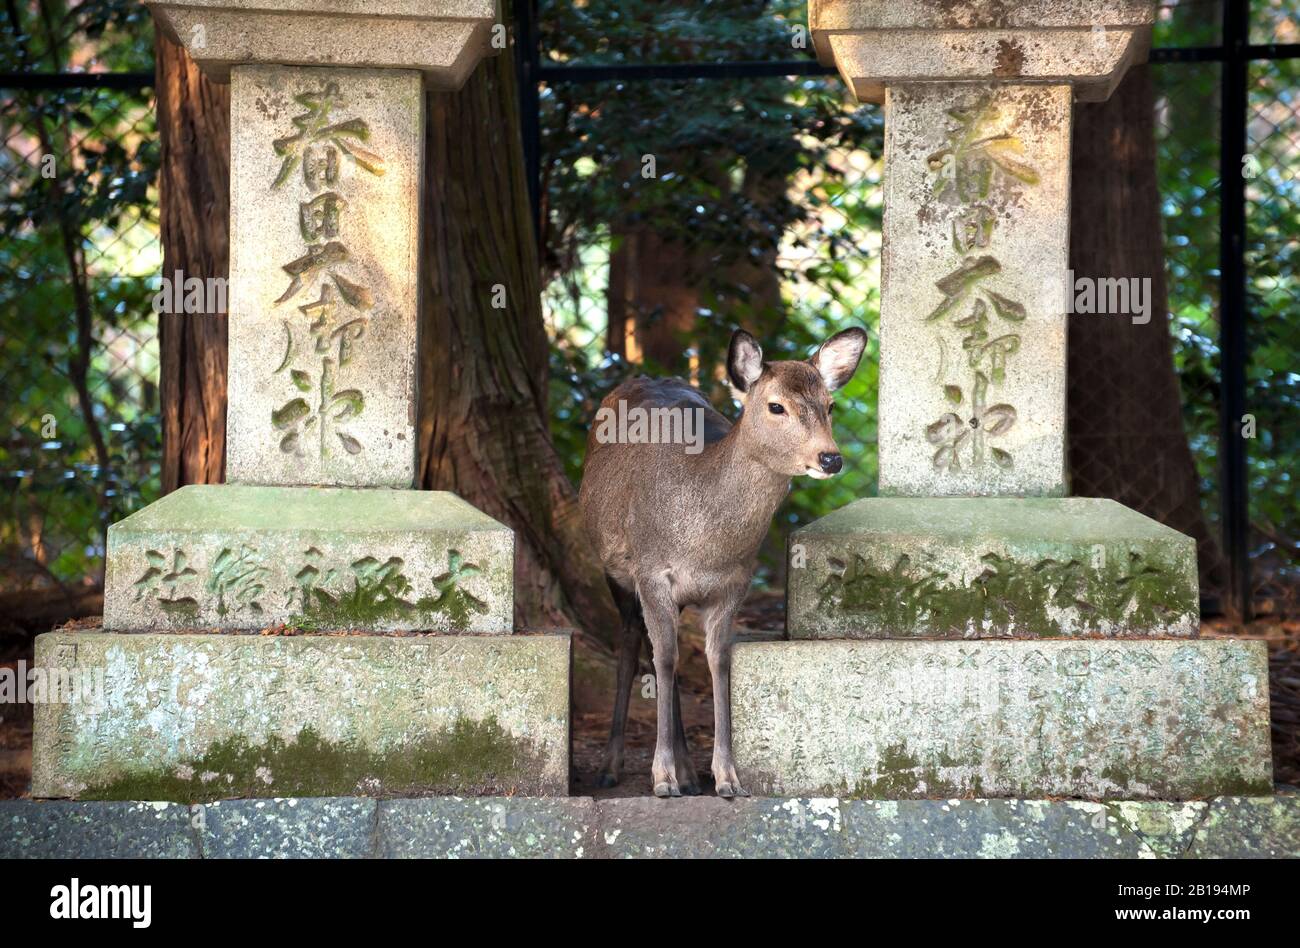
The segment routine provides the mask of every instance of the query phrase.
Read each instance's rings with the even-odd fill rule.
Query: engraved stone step
[[[569,770],[569,693],[570,639],[568,635],[471,636],[306,636],[129,634],[94,632],[53,632],[37,638],[36,666],[60,673],[64,682],[90,684],[81,690],[61,689],[65,702],[36,704],[33,741],[33,797],[194,801],[239,797],[417,794],[421,793],[565,795]]]
[[[876,498],[857,501],[792,534],[788,580],[788,629],[790,638],[1033,638],[1067,636],[1193,636],[1200,625],[1195,541],[1111,500],[1082,498]]]
[[[738,644],[734,652],[731,683],[735,755],[742,784],[754,794],[874,798],[1048,797],[1193,799],[1220,794],[1269,794],[1272,790],[1267,657],[1264,642],[1218,639],[1134,641],[815,641]]]
[[[258,629],[280,623],[310,630],[350,629],[510,633],[513,621],[513,531],[448,492],[259,487],[244,485],[195,485],[184,487],[108,528],[104,625],[109,630]]]

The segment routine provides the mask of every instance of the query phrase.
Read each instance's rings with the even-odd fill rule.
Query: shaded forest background
[[[875,490],[882,112],[847,101],[838,77],[551,83],[540,86],[540,221],[530,217],[515,59],[507,53],[483,64],[460,93],[430,95],[425,192],[424,337],[436,343],[421,353],[420,487],[452,489],[516,529],[519,625],[578,625],[574,683],[575,757],[580,774],[593,769],[608,718],[611,607],[577,524],[574,499],[589,419],[603,393],[633,371],[686,374],[730,411],[719,370],[726,339],[737,324],[754,332],[775,357],[803,356],[818,340],[852,323],[872,331],[873,347],[835,412],[847,473],[832,481],[799,484],[775,521],[756,590],[740,619],[749,628],[783,628],[781,553],[788,530]],[[0,663],[30,656],[31,636],[66,618],[99,614],[106,526],[180,485],[224,477],[225,315],[155,317],[150,304],[163,272],[221,278],[227,269],[228,101],[225,88],[206,82],[181,50],[156,35],[137,0],[9,0],[0,11],[0,72],[116,74],[98,86],[29,85],[0,91],[0,503]],[[1203,593],[1222,605],[1219,303],[1220,65],[1186,60],[1137,69],[1107,105],[1081,107],[1076,134],[1072,265],[1083,275],[1152,277],[1156,317],[1146,326],[1074,316],[1070,339],[1071,467],[1076,493],[1113,497],[1198,537]],[[1300,511],[1292,473],[1300,463],[1297,260],[1300,225],[1300,60],[1286,59],[1251,66],[1246,258],[1250,282],[1248,401],[1256,433],[1248,445],[1254,633],[1269,638],[1277,779],[1300,782]],[[789,60],[811,55],[796,44],[806,4],[779,0],[540,0],[537,21],[548,66]],[[1223,0],[1162,1],[1154,45],[1177,49],[1218,45]],[[703,753],[711,733],[708,676],[699,634],[688,615],[682,638],[683,712],[692,746]],[[0,796],[23,792],[30,774],[30,708],[0,715]],[[1300,43],[1300,0],[1253,0],[1252,43]],[[648,767],[654,704],[633,702],[628,769]],[[495,284],[507,288],[505,309],[491,306]]]
[[[453,341],[423,353],[422,486],[455,489],[520,533],[520,623],[605,626],[609,607],[576,527],[573,499],[589,417],[602,394],[633,370],[687,374],[726,408],[719,357],[733,326],[749,327],[775,355],[795,356],[845,324],[878,325],[881,110],[848,103],[837,77],[560,83],[541,87],[541,222],[533,231],[523,170],[514,64],[508,54],[485,63],[462,93],[430,96],[425,338]],[[221,480],[224,446],[224,317],[155,317],[149,305],[162,272],[221,277],[226,265],[226,91],[203,80],[181,51],[154,36],[147,12],[129,0],[7,4],[2,52],[11,72],[155,72],[151,87],[7,90],[0,113],[0,363],[7,436],[0,445],[0,613],[22,609],[21,636],[57,618],[97,611],[105,526],[183,483]],[[1074,262],[1080,273],[1153,276],[1170,319],[1135,328],[1077,317],[1071,331],[1071,461],[1077,493],[1113,496],[1199,537],[1204,592],[1221,592],[1218,323],[1218,65],[1188,62],[1140,69],[1108,106],[1081,108],[1075,181]],[[1300,458],[1294,354],[1300,335],[1296,298],[1297,148],[1296,60],[1257,63],[1252,74],[1250,226],[1251,321],[1250,404],[1258,435],[1249,448],[1257,608],[1275,615],[1294,608],[1300,512],[1290,473]],[[746,0],[677,4],[633,0],[540,3],[543,54],[552,65],[795,59],[805,4]],[[760,580],[778,590],[785,532],[875,489],[875,350],[836,411],[847,476],[798,488],[778,517]],[[1219,43],[1220,2],[1162,3],[1156,46],[1193,47]],[[1297,15],[1292,0],[1258,0],[1252,5],[1255,42],[1295,42]],[[492,308],[490,285],[507,285],[508,308]],[[54,176],[41,175],[44,154],[56,155]]]

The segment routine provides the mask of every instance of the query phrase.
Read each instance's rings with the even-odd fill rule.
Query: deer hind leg
[[[660,576],[638,583],[638,592],[655,665],[657,718],[656,746],[652,763],[652,784],[655,795],[661,797],[678,797],[682,792],[678,781],[675,742],[674,686],[677,668],[677,629],[679,610],[673,598],[668,577]]]
[[[692,796],[701,794],[702,790],[691,756],[685,733],[681,709],[680,692],[680,676],[674,678],[673,708],[675,729],[674,742],[674,754],[676,762],[676,774],[679,787],[683,795]]]
[[[625,731],[629,708],[629,701],[638,670],[641,642],[646,633],[640,606],[634,594],[624,590],[611,580],[609,585],[622,619],[622,629],[618,644],[617,675],[615,698],[610,734],[604,764],[597,778],[598,786],[604,788],[614,787],[619,783],[624,761]]]

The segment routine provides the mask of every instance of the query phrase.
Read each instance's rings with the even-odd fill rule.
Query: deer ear
[[[847,384],[856,371],[867,343],[867,335],[864,330],[855,327],[841,331],[824,342],[810,361],[820,374],[828,391],[833,392]]]
[[[745,393],[761,375],[763,367],[763,355],[762,350],[755,338],[744,330],[737,330],[730,341],[727,363],[728,372],[731,383],[738,391]]]

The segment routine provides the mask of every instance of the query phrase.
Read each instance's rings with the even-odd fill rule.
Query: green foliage
[[[1298,63],[1283,60],[1252,65],[1249,88],[1248,160],[1256,166],[1247,168],[1247,221],[1248,321],[1247,414],[1253,417],[1257,436],[1247,445],[1251,523],[1259,543],[1253,555],[1269,555],[1276,547],[1292,550],[1281,568],[1294,570],[1296,537],[1300,532],[1300,507],[1292,473],[1300,456],[1300,377],[1295,370],[1295,353],[1300,342],[1296,236],[1300,231],[1300,152],[1294,140]],[[1218,100],[1222,68],[1216,64],[1168,64],[1155,68],[1160,121],[1157,131],[1160,184],[1164,210],[1175,365],[1182,388],[1185,428],[1201,479],[1203,507],[1213,521],[1219,520],[1221,488],[1220,241],[1219,109],[1205,106]],[[1217,24],[1187,21],[1186,32],[1165,37],[1171,45],[1213,44],[1219,40]],[[1256,3],[1257,27],[1280,10]]]
[[[5,387],[4,424],[9,435],[0,444],[0,554],[8,586],[38,576],[70,584],[101,571],[105,526],[156,495],[160,454],[156,375],[157,355],[150,283],[158,270],[155,178],[159,154],[149,96],[111,90],[23,91],[6,94],[0,109],[0,369]],[[6,60],[28,71],[52,72],[73,68],[151,70],[151,41],[147,12],[140,4],[112,0],[77,4],[14,5],[6,11],[7,27],[0,45]],[[89,333],[79,332],[79,316],[89,313]],[[77,284],[85,286],[84,302],[78,300]]]
[[[1294,552],[1300,530],[1300,495],[1293,476],[1300,459],[1300,376],[1295,357],[1300,344],[1300,244],[1300,148],[1296,141],[1296,116],[1300,109],[1300,61],[1282,60],[1251,67],[1251,104],[1254,117],[1249,130],[1249,151],[1258,163],[1260,173],[1249,181],[1247,192],[1247,260],[1249,304],[1248,341],[1251,355],[1247,371],[1247,411],[1255,417],[1257,438],[1249,443],[1251,519],[1268,544],[1290,541],[1293,569],[1296,563]]]
[[[1179,64],[1156,67],[1153,74],[1157,97],[1157,171],[1161,189],[1165,230],[1169,301],[1175,365],[1183,393],[1184,423],[1200,476],[1206,513],[1213,521],[1219,517],[1219,300],[1219,224],[1220,204],[1218,112],[1204,107],[1204,102],[1216,97],[1221,77],[1218,64]]]

